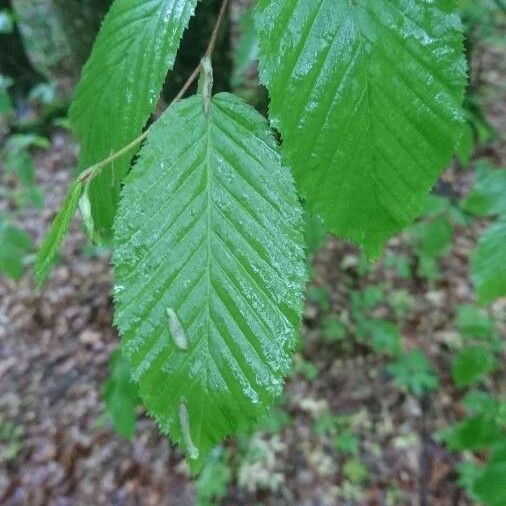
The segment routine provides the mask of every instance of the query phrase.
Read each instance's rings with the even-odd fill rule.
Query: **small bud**
[[[183,327],[174,309],[169,306],[166,311],[170,333],[177,347],[185,352],[188,348],[188,341]]]

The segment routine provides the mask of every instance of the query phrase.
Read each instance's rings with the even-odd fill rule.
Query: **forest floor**
[[[365,269],[355,248],[341,241],[329,240],[314,258],[314,276],[305,313],[302,349],[297,353],[295,372],[287,382],[286,393],[277,411],[277,429],[260,430],[251,438],[228,442],[233,478],[223,503],[229,505],[432,505],[470,505],[457,483],[456,466],[459,459],[433,436],[462,416],[461,395],[450,380],[451,341],[458,338],[455,322],[455,307],[475,300],[468,272],[468,258],[485,223],[476,221],[471,227],[457,227],[452,252],[440,262],[441,276],[433,281],[400,277],[395,267],[381,261]],[[101,393],[110,354],[118,345],[118,336],[112,325],[111,278],[108,255],[88,246],[77,220],[50,279],[41,292],[34,289],[30,274],[17,283],[0,278],[0,424],[10,423],[17,427],[15,459],[0,461],[0,504],[8,506],[194,505],[195,490],[180,452],[160,436],[154,423],[140,411],[136,434],[130,442],[119,438],[107,423]],[[408,349],[422,348],[438,371],[441,389],[420,399],[397,388],[385,371],[385,360],[351,339],[352,345],[329,341],[323,335],[324,320],[330,315],[338,315],[342,321],[349,321],[351,294],[367,286],[381,287],[384,298],[374,310],[375,316],[399,321]],[[26,211],[22,224],[39,242],[65,193],[76,161],[76,148],[66,132],[59,130],[53,132],[50,149],[36,153],[37,179],[47,198],[44,211]],[[489,120],[501,134],[475,156],[489,158],[496,165],[506,166],[506,73],[504,49],[487,48],[480,53],[481,92]],[[314,429],[328,412],[348,417],[359,444],[358,454],[365,469],[345,469],[343,455],[334,450],[332,439]],[[473,180],[473,172],[450,168],[443,177],[447,190],[456,198],[466,194]],[[412,263],[413,257],[404,235],[390,241],[386,252],[405,253]],[[491,310],[504,337],[506,326],[506,302],[500,300]],[[506,393],[505,375],[490,379],[489,389]],[[12,442],[0,441],[0,453]]]

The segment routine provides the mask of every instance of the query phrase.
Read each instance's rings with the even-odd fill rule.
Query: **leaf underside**
[[[289,170],[282,166],[275,142],[264,119],[238,98],[228,94],[219,94],[213,99],[209,118],[204,115],[201,96],[192,97],[171,107],[150,130],[148,139],[132,172],[127,176],[115,224],[115,251],[114,255],[116,322],[122,336],[122,349],[131,364],[133,379],[139,382],[141,396],[148,409],[157,419],[162,430],[169,433],[189,457],[193,471],[200,468],[207,453],[227,435],[247,428],[262,415],[281,389],[283,380],[289,369],[301,313],[305,272],[301,211]]]
[[[260,72],[271,98],[270,115],[273,125],[282,133],[284,158],[292,168],[303,195],[315,212],[321,216],[330,230],[363,246],[370,256],[377,256],[385,241],[412,221],[422,210],[427,193],[450,158],[460,137],[464,118],[461,107],[466,80],[466,67],[463,51],[461,25],[452,0],[264,0],[260,0],[257,10],[256,24],[260,42]]]
[[[138,136],[155,107],[168,70],[172,68],[181,37],[193,13],[198,0],[116,0],[105,18],[89,59],[83,70],[69,114],[72,126],[81,146],[80,171],[100,161],[122,148]],[[135,151],[128,153],[104,168],[91,184],[90,199],[97,238],[110,238],[121,183],[129,167]]]
[[[479,302],[483,304],[487,304],[492,302],[501,297],[506,296],[506,216],[486,229],[471,257],[471,266],[472,276]]]

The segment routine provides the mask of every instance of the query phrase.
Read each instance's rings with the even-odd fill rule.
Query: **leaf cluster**
[[[236,95],[212,93],[211,57],[227,4],[225,0],[200,67],[195,70],[169,108],[145,131],[167,73],[172,68],[183,33],[198,4],[197,0],[116,0],[107,14],[77,88],[70,112],[70,123],[81,145],[80,172],[41,246],[35,271],[39,284],[46,278],[78,206],[91,238],[113,244],[115,323],[122,335],[122,349],[143,402],[165,432],[184,449],[193,470],[199,470],[212,448],[226,436],[254,425],[279,394],[290,366],[300,324],[307,257],[328,231],[359,244],[370,258],[378,257],[385,242],[424,212],[428,193],[459,144],[465,118],[462,103],[467,76],[460,19],[453,3],[443,0],[429,2],[377,0],[326,2],[315,0],[260,0],[248,25],[254,32],[241,55],[244,62],[258,49],[260,76],[270,95],[269,122]],[[399,381],[417,393],[434,386],[436,380],[416,352],[391,370]],[[398,354],[396,330],[383,321],[370,330],[376,348]],[[438,221],[423,246],[427,255],[443,254],[449,233]],[[308,213],[321,223],[322,233],[311,236],[305,249],[301,199]],[[198,94],[180,101],[199,73],[201,77]],[[326,329],[329,337],[341,333],[335,323]],[[358,476],[357,466],[349,473]]]

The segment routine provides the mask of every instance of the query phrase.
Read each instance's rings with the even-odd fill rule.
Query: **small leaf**
[[[33,251],[33,242],[30,236],[24,231],[12,225],[5,221],[0,219],[0,271],[15,280],[19,280],[22,276],[25,270],[24,259],[25,255]]]
[[[217,500],[224,498],[226,494],[228,486],[232,476],[231,468],[228,464],[229,456],[228,452],[223,450],[221,447],[216,447],[209,455],[198,479],[196,485],[197,506],[212,506],[217,504]]]
[[[264,119],[241,100],[229,94],[218,94],[209,105],[209,115],[205,114],[202,96],[185,99],[172,107],[151,127],[147,141],[134,168],[126,179],[115,227],[114,268],[117,286],[115,292],[115,322],[122,336],[122,348],[132,367],[132,377],[139,383],[141,396],[150,413],[155,416],[162,430],[183,447],[193,470],[201,468],[209,451],[226,436],[251,426],[263,415],[280,391],[283,380],[289,370],[301,313],[305,270],[301,209],[289,170],[281,164],[275,141]]]
[[[358,458],[351,458],[346,461],[343,467],[343,473],[346,478],[354,484],[359,484],[363,482],[367,479],[368,475],[368,471],[367,469]]]
[[[462,28],[454,3],[447,0],[362,0],[358,1],[340,0],[259,0],[256,23],[260,44],[260,74],[271,96],[270,115],[273,125],[280,130],[283,140],[283,152],[311,208],[321,216],[330,230],[363,246],[370,256],[377,256],[384,242],[408,224],[422,211],[427,193],[451,158],[460,139],[465,118],[461,107],[466,83],[466,63],[464,58]]]
[[[431,364],[424,353],[420,350],[414,350],[409,352],[399,355],[396,361],[388,365],[387,370],[394,378],[395,382],[399,387],[407,389],[417,396],[422,396],[425,392],[437,389],[439,381]]]
[[[506,503],[506,488],[505,484],[506,472],[506,461],[504,461],[488,465],[482,474],[478,477],[474,483],[474,492],[478,497],[482,501],[488,506],[504,506]]]
[[[68,231],[82,193],[82,185],[79,181],[75,181],[71,187],[60,209],[45,236],[38,252],[35,267],[35,276],[36,282],[39,287],[44,283],[55,260],[57,254],[62,242]]]
[[[444,436],[444,440],[451,450],[465,450],[476,451],[485,449],[496,443],[500,440],[502,435],[496,424],[494,423],[493,418],[487,415],[477,415],[464,420],[451,427]]]
[[[466,411],[471,414],[486,413],[494,413],[496,409],[497,405],[494,399],[491,394],[482,391],[476,390],[470,390],[461,400],[461,404],[465,407]]]
[[[460,351],[452,365],[452,376],[455,383],[458,387],[467,386],[476,382],[482,378],[491,371],[496,368],[497,364],[496,360],[493,354],[488,348],[481,346],[470,346]]]
[[[130,367],[127,360],[123,356],[120,350],[115,350],[110,357],[109,366],[109,377],[103,387],[102,394],[104,398],[108,414],[116,431],[122,436],[127,439],[131,438],[135,431],[135,424],[136,420],[135,409],[138,403],[138,390],[136,385],[132,381],[130,375]]]
[[[106,158],[132,141],[140,134],[156,104],[168,70],[172,68],[182,35],[194,10],[198,0],[115,0],[101,27],[90,57],[83,70],[69,114],[71,124],[81,145],[80,168],[82,170]],[[135,149],[103,168],[98,176],[93,179],[89,194],[96,235],[104,239],[110,238],[121,183],[130,165]]]
[[[369,331],[371,335],[372,343],[374,350],[378,353],[383,353],[395,356],[401,352],[401,335],[397,326],[391,322],[378,320],[372,320],[368,322]]]
[[[478,245],[474,251],[471,258],[471,269],[473,282],[478,296],[479,302],[483,304],[488,304],[501,297],[506,295],[506,217],[500,221],[492,225],[484,232],[479,241]]]
[[[481,164],[476,171],[476,180],[471,192],[462,205],[463,209],[478,216],[489,216],[506,214],[506,199],[504,198],[506,194],[506,169],[489,168],[486,164]]]
[[[340,342],[345,339],[347,330],[345,325],[337,315],[333,315],[323,319],[322,324],[322,334],[326,342],[332,343],[333,342]]]
[[[477,307],[470,304],[462,305],[457,308],[457,326],[463,337],[468,338],[487,339],[493,337],[495,333],[494,324],[492,320]]]
[[[448,253],[451,248],[453,236],[453,228],[446,217],[442,216],[436,218],[422,221],[414,225],[409,231],[411,239],[415,246],[417,253],[422,257],[436,259]]]
[[[476,462],[470,461],[461,461],[456,465],[456,469],[458,473],[458,477],[457,484],[464,489],[465,489],[470,498],[478,502],[478,497],[474,494],[473,490],[474,484],[477,479],[482,473],[482,469]]]

